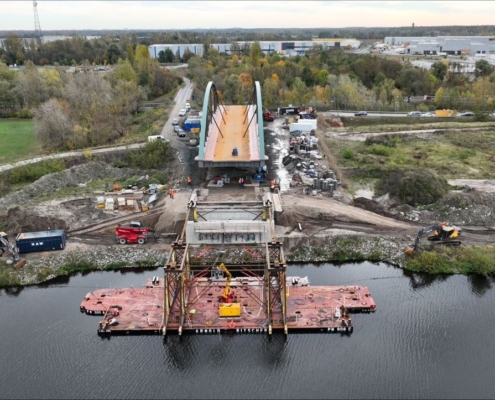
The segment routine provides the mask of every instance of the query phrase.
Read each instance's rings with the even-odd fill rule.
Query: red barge
[[[287,290],[287,326],[289,331],[322,332],[340,332],[349,333],[354,330],[350,314],[360,312],[370,313],[376,311],[376,305],[366,286],[310,286],[292,285],[292,280],[297,278],[291,278]],[[190,296],[195,297],[186,311],[186,317],[182,329],[183,333],[203,334],[228,332],[245,333],[268,333],[267,311],[260,304],[264,285],[257,278],[240,278],[231,283],[232,292],[241,305],[241,312],[239,316],[219,317],[220,294],[226,287],[225,281],[210,282],[206,279],[200,279],[190,287]],[[162,334],[165,320],[164,307],[164,279],[155,277],[148,280],[146,285],[140,288],[126,288],[100,289],[88,293],[80,306],[80,310],[86,314],[102,316],[98,329],[98,334],[144,334],[149,333]],[[272,331],[284,331],[283,317],[282,312],[272,312]],[[167,327],[167,332],[179,332],[180,326],[179,313],[172,313],[171,320]]]
[[[155,276],[140,288],[109,288],[90,291],[80,305],[81,312],[101,316],[98,328],[98,334],[137,334],[152,333],[166,335],[170,333],[216,334],[225,332],[244,333],[266,333],[270,335],[274,332],[333,332],[350,333],[354,330],[350,314],[360,312],[370,313],[376,311],[376,305],[367,287],[363,286],[310,286],[307,277],[288,277],[286,264],[281,243],[275,239],[273,200],[270,194],[266,194],[262,202],[199,203],[194,192],[187,209],[186,220],[182,233],[172,246],[162,277]]]

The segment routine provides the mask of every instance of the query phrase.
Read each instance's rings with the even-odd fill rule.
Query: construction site
[[[25,188],[0,199],[0,205],[6,209],[20,203],[28,206],[10,208],[3,238],[1,252],[13,254],[13,270],[20,285],[37,284],[59,276],[61,267],[74,263],[74,255],[97,270],[111,267],[162,266],[164,275],[151,277],[139,288],[108,288],[89,291],[80,305],[81,312],[99,316],[97,331],[102,334],[133,333],[181,334],[186,333],[247,332],[266,333],[299,331],[332,332],[353,332],[352,312],[375,312],[377,307],[368,289],[357,282],[347,286],[314,286],[306,276],[287,276],[287,262],[326,262],[341,253],[351,260],[373,258],[379,252],[381,261],[402,267],[405,259],[417,252],[424,236],[431,245],[460,246],[461,240],[473,244],[490,244],[494,241],[489,228],[442,223],[441,213],[421,212],[386,198],[373,200],[364,190],[351,196],[341,185],[340,178],[329,162],[331,154],[325,146],[325,121],[294,123],[286,116],[278,116],[266,126],[260,100],[255,92],[256,106],[225,107],[218,103],[213,85],[205,102],[199,148],[188,145],[175,134],[170,120],[164,127],[178,156],[167,165],[166,173],[171,177],[169,185],[146,184],[146,175],[136,178],[130,186],[122,183],[141,172],[115,168],[100,162],[90,162],[59,173],[47,175]],[[34,205],[28,204],[31,198],[52,193],[66,185],[83,186],[102,177],[113,180],[113,185],[84,196],[48,200]],[[485,220],[490,211],[479,207],[457,216],[476,225]]]
[[[160,333],[164,335],[171,333],[218,333],[225,332],[270,334],[279,331],[287,335],[291,331],[340,332],[352,333],[353,326],[350,314],[354,312],[374,312],[377,306],[365,286],[311,286],[307,277],[291,277],[287,275],[282,243],[275,236],[275,213],[284,211],[273,205],[280,202],[279,194],[265,193],[261,201],[243,201],[213,202],[202,199],[194,190],[187,206],[186,222],[180,235],[172,245],[169,257],[164,269],[164,277],[156,276],[148,280],[143,288],[112,288],[95,290],[88,293],[80,306],[81,311],[91,315],[102,315],[98,328],[98,334]]]

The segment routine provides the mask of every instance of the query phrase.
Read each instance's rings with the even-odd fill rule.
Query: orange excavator
[[[229,288],[231,287],[232,275],[225,266],[224,263],[222,263],[216,268],[226,273],[227,277],[227,281],[223,293],[219,297],[219,317],[239,317],[241,312],[240,303],[235,301],[234,292]]]

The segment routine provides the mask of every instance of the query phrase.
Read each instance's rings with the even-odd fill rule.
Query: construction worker
[[[191,186],[192,182],[191,176],[190,178],[188,175],[187,180],[188,187],[189,186]]]
[[[168,190],[169,196],[169,197],[173,199],[174,197],[174,193],[172,189],[170,189]]]

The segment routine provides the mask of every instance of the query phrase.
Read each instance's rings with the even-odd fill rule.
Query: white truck
[[[317,120],[315,119],[303,119],[295,123],[289,124],[289,132],[293,132],[297,131],[306,132],[316,131],[317,127]]]
[[[157,141],[169,142],[169,139],[166,138],[162,135],[151,135],[153,136],[148,136],[148,142],[153,142],[159,140]]]

